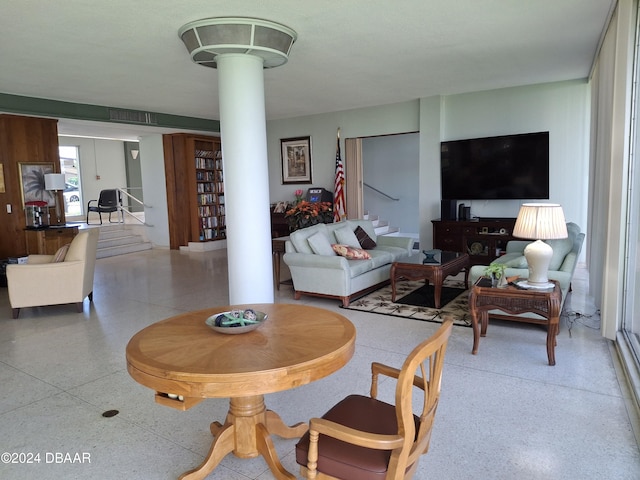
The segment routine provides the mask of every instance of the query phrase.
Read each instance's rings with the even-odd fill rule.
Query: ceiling
[[[267,119],[278,119],[402,102],[421,98],[588,77],[606,23],[615,0],[404,0],[400,1],[378,0],[233,0],[63,0],[0,0],[0,92],[18,95],[218,120],[217,71],[193,64],[177,32],[187,22],[209,17],[240,16],[261,18],[281,23],[298,32],[287,64],[264,72]],[[145,128],[61,120],[59,129],[62,134],[136,138]]]

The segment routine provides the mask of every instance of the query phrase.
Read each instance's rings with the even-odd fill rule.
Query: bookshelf
[[[163,135],[169,226],[170,248],[177,249],[192,242],[207,242],[226,239],[225,191],[222,154],[220,138],[181,133]]]
[[[192,237],[197,237],[199,241],[208,241],[226,238],[224,187],[222,159],[222,153],[219,142],[195,140],[194,164],[195,168],[196,203],[195,220],[192,224]]]

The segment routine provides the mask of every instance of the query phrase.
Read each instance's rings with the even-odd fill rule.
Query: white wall
[[[365,210],[385,221],[389,221],[392,226],[398,228],[401,233],[415,234],[419,232],[419,155],[419,133],[408,134],[389,135],[366,138],[362,140],[363,178],[365,185],[363,189],[363,204]],[[393,200],[366,186],[367,184],[398,200]]]
[[[562,82],[440,97],[436,96],[409,102],[267,122],[270,202],[293,201],[295,189],[316,186],[333,190],[337,128],[341,128],[341,147],[344,155],[344,139],[420,131],[420,166],[419,223],[421,247],[432,247],[432,219],[440,218],[440,141],[445,140],[550,130],[550,160],[551,168],[550,201],[562,204],[568,221],[576,222],[585,232],[587,228],[587,209],[589,114],[589,86],[583,81]],[[146,211],[155,227],[148,229],[150,240],[157,246],[169,246],[162,141],[160,134],[141,138],[140,144],[145,201],[154,207]],[[89,195],[97,195],[100,189],[124,185],[125,179],[123,148],[119,147],[111,155],[107,141],[95,140],[96,156],[92,155],[94,140],[61,138],[69,145],[81,145],[82,178]],[[283,185],[280,139],[311,135],[312,147],[312,185]],[[471,204],[473,214],[482,217],[516,217],[520,205],[519,201],[476,201]],[[102,176],[102,181],[95,181],[96,170]]]
[[[447,140],[544,131],[549,131],[550,177],[550,202],[562,204],[567,221],[576,222],[585,231],[587,224],[589,157],[589,87],[585,80],[562,82],[481,92],[443,97],[442,140]],[[521,201],[471,201],[471,214],[480,217],[516,217]]]
[[[561,82],[423,99],[419,101],[267,122],[271,202],[293,199],[293,192],[300,185],[281,185],[280,139],[308,135],[312,136],[312,162],[313,184],[332,191],[335,161],[335,137],[337,128],[341,127],[341,138],[362,137],[420,131],[420,184],[419,211],[420,243],[423,248],[432,248],[432,219],[440,218],[440,141],[455,139],[541,131],[550,131],[550,202],[561,203],[568,221],[574,221],[586,232],[587,221],[589,110],[589,87],[585,80]],[[481,217],[516,217],[521,201],[471,201],[472,214]]]
[[[420,165],[419,174],[420,182],[419,211],[420,219],[419,228],[421,248],[428,249],[433,247],[433,229],[431,220],[440,218],[440,175],[439,170],[440,162],[441,123],[442,97],[436,96],[420,100]]]
[[[170,243],[169,236],[167,199],[166,190],[166,180],[164,166],[164,157],[162,135],[148,135],[139,138],[142,181],[142,186],[144,194],[145,212],[145,222],[152,226],[146,228],[146,235],[149,241],[156,247],[169,247]]]
[[[86,208],[89,201],[98,199],[101,190],[122,187],[126,187],[126,175],[123,142],[116,140],[98,139],[78,137],[67,137],[61,136],[58,140],[60,146],[77,146],[79,150],[80,173],[82,189],[83,217],[67,217],[67,221],[84,221],[86,217]]]
[[[299,188],[307,189],[312,186],[323,187],[333,193],[334,185],[337,129],[341,129],[341,149],[344,161],[344,139],[399,133],[414,132],[418,130],[419,112],[419,101],[398,104],[337,112],[290,119],[267,121],[270,202],[294,201],[294,191]],[[311,136],[312,152],[312,184],[306,185],[292,184],[282,185],[282,164],[280,150],[280,140],[284,138],[300,137]]]
[[[81,137],[62,137],[58,139],[60,145],[79,147],[80,169],[82,188],[83,215],[79,217],[67,217],[68,221],[85,221],[88,200],[98,200],[100,190],[114,188],[127,188],[124,149],[124,142],[119,140],[85,138]],[[145,208],[145,221],[154,226],[146,228],[147,239],[156,247],[169,247],[168,217],[163,154],[162,135],[149,135],[140,138],[140,156],[144,202],[153,208]],[[98,222],[92,217],[91,222]]]

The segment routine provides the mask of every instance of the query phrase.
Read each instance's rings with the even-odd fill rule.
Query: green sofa
[[[296,300],[300,299],[303,294],[341,299],[343,306],[348,306],[352,298],[374,290],[389,282],[391,265],[394,261],[398,261],[411,255],[414,239],[409,237],[376,235],[374,227],[370,220],[348,220],[337,223],[314,225],[291,233],[285,244],[284,262],[290,269]],[[347,228],[352,234],[358,227],[365,231],[368,237],[376,243],[375,247],[365,250],[371,258],[349,260],[343,256],[336,255],[330,246],[334,244],[349,244],[354,247],[362,246],[345,240],[345,230],[340,229]]]
[[[566,298],[570,290],[573,276],[586,234],[580,232],[580,227],[574,223],[567,223],[568,238],[545,241],[553,247],[553,255],[549,267],[548,278],[559,282],[562,294],[561,312]],[[528,278],[528,268],[524,253],[524,249],[531,241],[509,241],[506,248],[506,254],[497,259],[492,263],[502,263],[507,265],[505,272],[506,277],[517,276],[521,278]],[[476,265],[470,268],[469,279],[469,285],[473,285],[484,273],[485,265]],[[489,313],[497,318],[505,313],[496,310]]]

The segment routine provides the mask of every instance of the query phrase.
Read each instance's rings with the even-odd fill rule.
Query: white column
[[[271,233],[269,203],[269,191],[263,65],[263,60],[255,56],[243,54],[224,54],[216,57],[218,74],[221,136],[224,170],[228,260],[229,304],[274,303]]]

